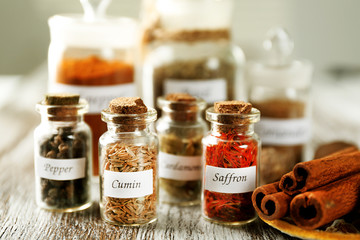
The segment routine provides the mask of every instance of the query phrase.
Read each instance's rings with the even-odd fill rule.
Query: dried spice
[[[214,65],[211,59],[203,58],[205,59],[189,60],[185,61],[177,60],[173,62],[166,64],[161,65],[155,68],[153,72],[154,90],[154,97],[156,98],[165,94],[164,84],[168,79],[179,81],[183,80],[186,81],[190,80],[193,81],[205,81],[215,79],[224,79],[226,82],[226,94],[227,99],[233,99],[234,97],[235,69],[236,68],[234,63],[217,57]],[[199,96],[196,91],[188,93],[195,96],[204,98],[206,100],[203,96]],[[208,102],[211,104],[213,102]]]
[[[280,146],[276,144],[267,143],[263,143],[262,146],[261,156],[260,185],[276,181],[279,181],[282,175],[292,170],[294,165],[303,159],[304,144],[286,145]],[[284,119],[297,119],[305,117],[305,102],[286,99],[271,99],[261,102],[252,102],[253,106],[260,110],[263,118]]]
[[[42,115],[42,122],[35,131],[35,167],[40,186],[37,186],[37,200],[39,205],[47,209],[58,210],[71,211],[79,209],[83,209],[90,206],[90,182],[89,173],[91,164],[90,149],[89,143],[91,136],[90,130],[84,122],[81,117],[87,104],[84,102],[79,103],[79,95],[75,94],[48,94],[43,102],[37,104],[37,109]]]
[[[111,221],[123,224],[139,224],[148,222],[156,217],[156,206],[157,202],[156,189],[156,175],[153,173],[153,194],[137,198],[125,198],[103,197],[104,213],[103,212],[105,218]],[[138,146],[119,143],[110,144],[106,147],[103,165],[103,169],[116,172],[137,172],[151,169],[156,173],[156,160],[157,150],[155,146],[152,147],[148,146]]]
[[[58,83],[75,86],[107,86],[130,83],[133,83],[134,79],[134,69],[133,65],[123,61],[115,60],[110,60],[112,61],[102,59],[94,55],[92,55],[85,58],[64,58],[58,67],[56,81]],[[106,131],[106,124],[101,120],[100,111],[98,112],[85,115],[85,122],[90,125],[93,135],[93,174],[97,176],[98,174],[98,140],[102,134]]]
[[[159,158],[160,174],[160,198],[162,202],[173,204],[188,205],[199,204],[201,195],[201,172],[202,138],[206,129],[206,123],[201,119],[200,115],[206,104],[203,100],[194,97],[185,93],[172,93],[158,99],[158,105],[162,110],[163,116],[159,120],[157,124],[158,135],[160,142],[160,154]]]
[[[239,224],[250,221],[255,218],[256,214],[251,201],[252,192],[256,186],[258,150],[259,142],[249,131],[250,125],[258,121],[259,113],[257,110],[252,110],[251,104],[240,101],[222,101],[214,104],[214,108],[207,109],[207,118],[212,124],[212,130],[208,136],[203,140],[204,148],[204,189],[202,202],[203,214],[205,218],[216,222],[228,224]]]
[[[89,175],[84,178],[64,181],[53,180],[42,178],[40,178],[41,190],[41,200],[50,207],[57,208],[71,208],[82,205],[88,202],[90,196]],[[51,159],[70,159],[87,157],[87,151],[88,147],[86,142],[89,137],[85,132],[74,132],[74,128],[70,127],[59,128],[59,133],[52,136],[40,145],[40,156]],[[85,170],[87,173],[88,164],[86,164]]]
[[[101,163],[100,175],[101,193],[100,209],[102,218],[108,222],[120,225],[136,225],[148,223],[156,220],[157,214],[157,158],[158,148],[156,136],[152,134],[149,128],[149,124],[156,120],[156,111],[153,109],[148,109],[140,98],[136,97],[120,97],[110,101],[109,108],[102,111],[102,118],[108,125],[108,131],[100,138],[100,147],[101,153],[100,157]]]

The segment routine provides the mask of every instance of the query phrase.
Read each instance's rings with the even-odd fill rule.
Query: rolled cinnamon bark
[[[353,146],[330,155],[326,157],[296,164],[293,170],[293,172],[295,179],[292,177],[291,173],[285,174],[280,181],[279,188],[290,195],[309,190],[319,187],[337,180],[346,177],[355,173],[360,172],[360,152]]]
[[[315,229],[336,219],[350,212],[358,205],[360,198],[360,173],[357,173],[324,186],[298,195],[290,202],[290,214],[294,222],[299,226],[306,229]]]
[[[261,209],[263,213],[262,217],[266,220],[270,220],[279,219],[287,215],[289,209],[289,205],[293,197],[283,192],[279,192],[270,195],[266,195],[262,200],[261,205]]]
[[[266,220],[271,220],[280,218],[286,215],[288,211],[290,201],[292,197],[291,197],[284,193],[279,189],[279,182],[272,183],[262,186],[255,189],[252,196],[252,202],[255,209],[260,216],[261,217]]]

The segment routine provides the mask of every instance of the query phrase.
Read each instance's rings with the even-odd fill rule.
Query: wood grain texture
[[[35,199],[33,152],[33,131],[40,120],[38,113],[33,110],[36,102],[40,100],[45,92],[46,72],[41,68],[36,74],[29,76],[19,88],[12,104],[2,107],[0,119],[0,239],[177,239],[264,239],[295,239],[282,233],[259,220],[241,227],[229,227],[213,224],[202,219],[199,206],[195,207],[179,207],[159,204],[158,222],[140,227],[121,227],[108,224],[102,221],[100,217],[98,202],[99,195],[98,184],[93,183],[93,204],[89,209],[74,213],[61,213],[51,212],[40,209],[36,206]]]

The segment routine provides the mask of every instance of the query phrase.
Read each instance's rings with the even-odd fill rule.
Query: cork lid
[[[169,115],[172,120],[181,122],[188,121],[195,121],[197,118],[197,114],[203,110],[206,106],[206,102],[202,99],[193,96],[187,93],[171,93],[164,96],[158,98],[158,105],[164,112],[169,113]]]
[[[121,97],[113,99],[109,103],[109,107],[101,112],[101,116],[102,120],[108,123],[112,123],[122,125],[117,127],[117,131],[124,132],[130,132],[134,131],[138,129],[143,130],[146,126],[146,124],[150,123],[156,120],[157,114],[155,109],[151,108],[147,108],[142,99],[138,97]]]
[[[239,101],[233,100],[231,101],[225,101],[215,102],[213,107],[207,109],[206,114],[206,118],[208,121],[215,122],[223,124],[232,124],[243,125],[258,122],[260,118],[260,113],[258,109],[253,108],[251,103],[243,102],[245,101]]]
[[[55,121],[76,121],[79,115],[85,114],[88,110],[88,103],[84,99],[80,99],[80,95],[71,93],[50,93],[46,94],[44,99],[36,105],[36,110],[43,115],[48,117],[48,120]]]

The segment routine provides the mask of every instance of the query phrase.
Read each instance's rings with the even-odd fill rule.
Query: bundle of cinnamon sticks
[[[315,229],[351,212],[360,204],[360,151],[354,147],[350,147],[325,157],[306,162],[296,164],[292,171],[284,175],[280,181],[259,187],[253,192],[252,199],[254,207],[260,216],[266,220],[272,220],[281,218],[285,216],[290,215],[293,221],[299,226],[306,229]]]

